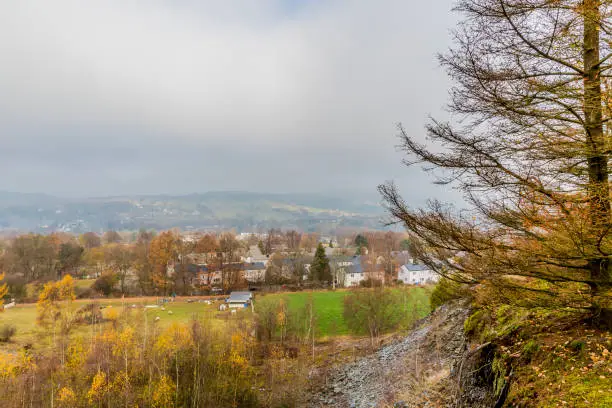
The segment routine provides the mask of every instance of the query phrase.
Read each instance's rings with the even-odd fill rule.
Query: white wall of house
[[[404,264],[400,269],[398,273],[398,280],[399,280],[406,284],[420,284],[437,282],[439,279],[439,275],[431,270],[426,268],[419,270],[409,270]]]
[[[346,272],[344,284],[346,287],[357,286],[358,286],[361,281],[365,280],[365,274],[363,273],[349,273],[351,272],[347,273]]]

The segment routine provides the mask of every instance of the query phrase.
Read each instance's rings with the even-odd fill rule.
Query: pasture
[[[209,306],[203,299],[178,297],[174,302],[165,303],[164,307],[150,308],[144,306],[157,305],[157,297],[142,297],[138,298],[114,299],[79,299],[65,305],[72,313],[86,305],[95,302],[102,306],[102,315],[106,320],[105,324],[110,324],[113,318],[127,308],[135,320],[134,324],[141,324],[143,320],[162,328],[174,323],[184,323],[194,319],[210,319],[216,324],[223,325],[230,314],[229,312],[218,312],[218,301],[213,301]],[[349,330],[344,319],[344,298],[350,291],[345,289],[333,291],[312,291],[264,294],[256,294],[254,303],[256,312],[258,299],[268,297],[284,299],[290,313],[303,309],[311,297],[316,315],[316,333],[319,338],[348,335]],[[43,346],[50,340],[43,333],[42,329],[36,324],[37,309],[35,304],[19,304],[15,307],[0,313],[0,326],[7,324],[16,326],[17,333],[10,343],[0,343],[0,350],[14,350],[27,343],[32,344],[35,348]],[[401,314],[403,323],[400,328],[406,328],[415,320],[429,314],[429,292],[427,288],[413,287],[393,288],[404,301],[397,308],[397,313]],[[78,334],[83,334],[90,330],[88,326],[80,325],[73,331]],[[251,320],[252,314],[250,308],[239,312],[240,316]]]
[[[264,296],[284,298],[290,312],[296,312],[305,306],[311,296],[316,317],[316,331],[319,337],[345,335],[349,334],[349,330],[344,319],[344,299],[351,290],[344,289],[333,291],[311,291],[269,294]],[[419,287],[400,287],[391,289],[402,299],[402,304],[397,306],[397,313],[402,315],[402,323],[400,327],[408,327],[415,320],[425,316],[430,312],[429,301],[429,292],[427,288]]]
[[[179,298],[174,302],[166,303],[163,307],[151,308],[144,307],[157,304],[157,297],[142,297],[138,298],[114,299],[81,299],[65,304],[69,311],[73,313],[87,304],[98,303],[102,308],[102,316],[107,321],[103,324],[109,324],[112,317],[122,312],[125,308],[133,312],[138,311],[142,313],[132,313],[134,319],[146,317],[148,321],[160,327],[165,327],[173,323],[187,322],[192,319],[214,318],[218,315],[217,310],[218,303],[214,301],[209,305],[196,299],[192,302],[187,302],[187,298]],[[0,343],[0,349],[13,349],[19,345],[30,343],[35,347],[43,345],[47,342],[42,329],[36,324],[37,310],[36,304],[18,304],[17,306],[0,313],[0,327],[6,324],[15,325],[17,332],[11,343]],[[89,330],[86,326],[80,325],[75,329],[75,333],[84,333]],[[242,313],[250,313],[248,310]]]

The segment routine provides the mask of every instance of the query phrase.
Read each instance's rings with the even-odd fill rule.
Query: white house
[[[360,282],[366,280],[366,276],[361,260],[361,256],[354,256],[349,260],[342,263],[346,267],[344,275],[344,286],[349,287],[358,286]]]
[[[437,282],[439,279],[439,275],[433,271],[428,267],[424,265],[416,264],[410,264],[410,263],[401,266],[398,273],[398,280],[399,280],[406,284],[410,284],[414,285]]]
[[[264,282],[265,278],[266,266],[264,262],[246,262],[244,268],[244,277],[247,282],[252,283],[257,283]]]

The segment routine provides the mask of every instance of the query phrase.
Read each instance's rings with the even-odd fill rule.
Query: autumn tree
[[[61,275],[66,273],[75,274],[76,270],[81,264],[83,260],[83,256],[84,248],[77,244],[73,242],[67,242],[61,244],[59,248],[58,259],[58,269]]]
[[[271,255],[274,251],[278,249],[283,240],[283,235],[281,229],[270,228],[267,233],[265,239],[263,242],[263,249],[264,247],[263,255]]]
[[[452,183],[463,192],[468,210],[455,211],[451,208],[433,200],[426,209],[410,209],[393,184],[382,185],[380,190],[392,216],[418,238],[418,255],[427,264],[450,279],[462,282],[488,281],[500,291],[499,298],[527,305],[565,306],[591,312],[596,322],[612,325],[610,258],[612,252],[609,174],[610,122],[609,88],[612,64],[612,3],[608,0],[459,0],[457,8],[466,17],[455,32],[456,46],[440,59],[454,81],[449,109],[461,121],[453,124],[433,120],[427,127],[428,135],[435,147],[421,144],[400,127],[402,146],[408,155],[407,164],[424,163],[428,169],[437,170],[440,183]]]
[[[37,303],[37,324],[44,327],[52,327],[55,340],[57,324],[66,317],[65,315],[66,309],[64,306],[75,299],[73,278],[69,275],[65,275],[60,281],[52,281],[45,284],[39,296]]]
[[[143,294],[149,294],[152,286],[152,273],[153,267],[149,259],[150,247],[151,242],[155,236],[154,232],[143,229],[140,229],[136,238],[136,242],[133,247],[134,257],[133,266],[137,276],[140,289]]]
[[[89,271],[93,271],[93,276],[98,276],[102,274],[106,269],[106,253],[104,247],[98,246],[85,251],[83,257],[83,262]]]
[[[122,241],[121,235],[116,231],[112,230],[109,230],[104,233],[103,237],[103,241],[107,244],[111,244],[118,243]]]
[[[281,254],[275,253],[270,258],[266,268],[265,275],[265,282],[268,284],[278,284],[282,283],[283,279],[283,270],[284,262],[285,258]]]
[[[126,284],[127,276],[135,261],[136,255],[133,248],[126,245],[116,244],[106,245],[104,253],[105,259],[107,264],[117,276],[122,294],[125,294],[127,289]]]
[[[168,272],[168,268],[172,262],[176,259],[177,250],[176,249],[176,237],[171,231],[165,231],[151,240],[148,256],[148,260],[152,268],[152,280],[156,288],[160,290],[165,295],[167,295],[170,288],[170,278]]]
[[[193,254],[196,243],[184,240],[179,237],[176,242],[176,247],[177,261],[175,264],[175,280],[180,283],[180,287],[183,295],[188,295],[188,289],[191,288],[192,282],[195,275],[192,271],[189,270],[189,266],[191,262],[191,255]]]
[[[23,276],[27,281],[31,281],[43,278],[51,278],[55,277],[58,263],[57,255],[58,247],[52,236],[46,236],[38,234],[29,234],[16,237],[6,251],[4,259],[7,272]]]
[[[204,256],[205,263],[212,262],[216,257],[219,250],[219,243],[215,235],[211,234],[206,234],[199,239],[196,243],[194,250],[195,253]]]
[[[0,284],[0,312],[4,310],[4,306],[3,305],[4,301],[4,297],[8,292],[8,288],[6,282]],[[1,283],[4,279],[5,275],[4,273],[0,273],[0,281]]]
[[[214,234],[206,234],[199,239],[196,243],[194,249],[194,253],[203,258],[204,263],[208,266],[212,266],[213,263],[219,262],[218,257],[220,253],[219,248],[219,242]],[[209,280],[204,284],[210,285]],[[211,275],[207,275],[209,279]]]
[[[82,246],[86,249],[88,250],[93,248],[98,247],[101,245],[101,240],[99,236],[95,233],[93,232],[86,232],[79,237],[79,241]]]
[[[285,232],[285,240],[287,248],[288,251],[292,253],[296,253],[299,251],[302,234],[294,230],[290,230]]]
[[[300,247],[306,251],[307,252],[311,252],[315,247],[316,249],[318,238],[318,234],[314,233],[304,233],[306,234],[302,234],[300,242]]]
[[[222,276],[222,285],[224,289],[230,288],[234,286],[238,283],[241,274],[242,264],[240,261],[241,247],[234,234],[230,232],[224,232],[219,238],[219,254],[218,258],[219,266]]]

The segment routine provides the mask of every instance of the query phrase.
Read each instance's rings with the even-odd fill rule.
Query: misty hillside
[[[123,230],[135,230],[141,228],[165,229],[175,227],[186,229],[217,229],[234,228],[239,231],[254,231],[273,227],[292,228],[325,232],[332,231],[337,227],[380,228],[383,211],[376,202],[369,202],[360,197],[352,196],[337,197],[313,194],[275,194],[240,192],[213,192],[180,196],[164,195],[104,197],[78,199],[57,197],[41,194],[29,194],[0,192],[0,228],[5,231],[30,231],[41,232],[64,231],[77,233],[110,229]]]

